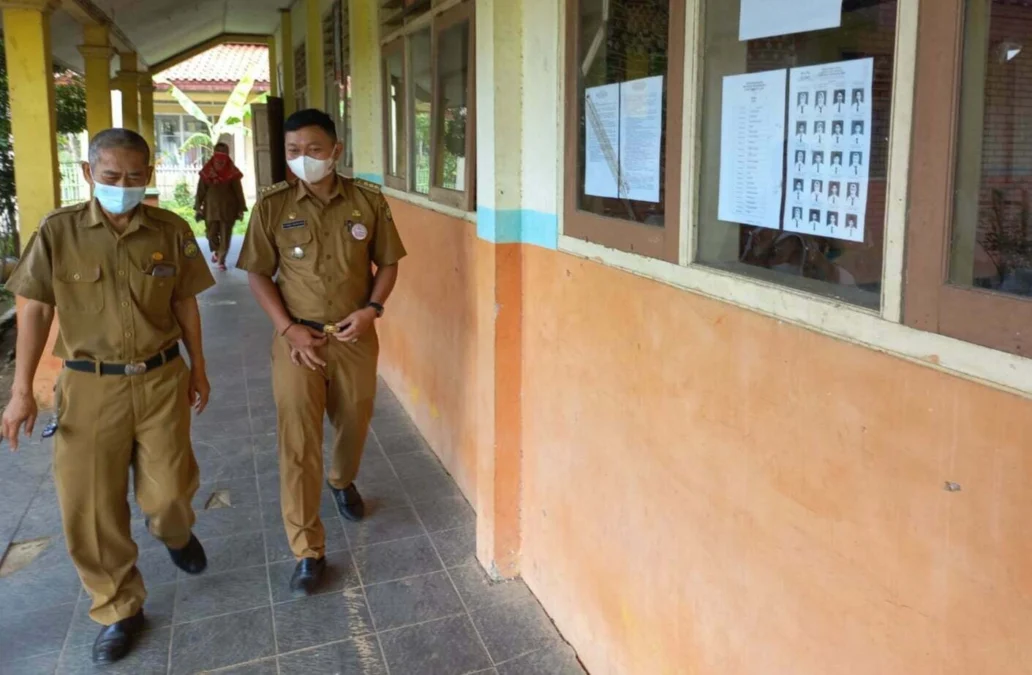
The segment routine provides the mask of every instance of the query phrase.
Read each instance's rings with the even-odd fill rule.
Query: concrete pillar
[[[381,57],[379,37],[378,3],[374,0],[352,0],[349,9],[350,52],[352,81],[352,132],[354,170],[357,177],[382,185],[384,181],[384,137]]]
[[[133,52],[121,52],[120,57],[120,69],[118,75],[118,87],[121,92],[122,124],[123,128],[139,131],[139,73],[137,69],[137,55]]]
[[[1,2],[9,87],[12,135],[15,152],[14,167],[19,213],[19,233],[23,247],[36,231],[43,217],[60,205],[60,175],[58,164],[54,82],[50,40],[50,14],[56,3],[46,0],[19,0],[13,3]],[[56,321],[47,349],[39,367],[34,387],[37,398],[45,407],[53,401],[53,386],[61,366],[61,362],[50,356],[56,334]]]
[[[156,148],[154,95],[155,87],[150,73],[141,73],[139,77],[139,93],[140,109],[139,132],[149,144],[153,153]]]
[[[111,81],[110,74],[110,64],[115,52],[109,41],[109,29],[107,25],[90,25],[83,28],[83,44],[78,48],[84,60],[86,99],[87,129],[90,137],[112,126]]]
[[[269,95],[273,97],[281,97],[282,93],[279,80],[278,71],[277,45],[275,36],[270,36],[268,42],[268,52],[270,79],[270,84]]]
[[[305,4],[306,30],[306,43],[307,103],[310,108],[324,109],[326,101],[325,92],[325,66],[323,52],[323,44],[321,0],[304,0]]]
[[[292,18],[290,9],[280,10],[280,27],[283,70],[282,94],[284,102],[284,114],[288,116],[295,112],[295,87]]]

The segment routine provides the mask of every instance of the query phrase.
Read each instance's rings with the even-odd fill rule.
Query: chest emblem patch
[[[369,234],[368,230],[365,225],[358,223],[354,223],[351,228],[351,233],[354,238],[358,241],[363,241],[367,238]]]
[[[199,255],[199,248],[196,242],[192,239],[185,242],[183,248],[183,253],[185,257],[190,259],[195,258]]]
[[[303,227],[307,224],[305,220],[294,220],[286,222],[282,225],[282,229],[289,230]]]

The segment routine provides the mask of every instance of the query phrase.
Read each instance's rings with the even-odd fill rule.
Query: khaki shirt
[[[251,220],[238,262],[239,269],[269,277],[277,276],[277,283],[288,313],[294,318],[326,323],[339,322],[368,303],[373,283],[372,263],[379,267],[396,264],[406,253],[394,223],[387,203],[377,186],[340,177],[334,194],[329,203],[324,205],[299,181],[294,187],[281,182],[263,193],[252,211]]]
[[[205,222],[210,223],[216,222],[235,223],[247,209],[241,181],[236,180],[225,183],[210,185],[201,179],[198,183],[194,208],[203,214]]]
[[[117,234],[95,201],[61,209],[47,216],[26,246],[22,258],[5,287],[14,294],[55,307],[59,318],[59,333],[54,355],[66,360],[84,359],[113,363],[144,361],[175,344],[182,334],[173,311],[173,303],[192,297],[214,285],[214,280],[187,223],[171,212],[141,204],[123,235]],[[155,266],[172,273],[168,276],[154,276]]]

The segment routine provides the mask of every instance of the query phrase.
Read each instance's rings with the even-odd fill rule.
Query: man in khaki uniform
[[[190,503],[200,480],[190,441],[191,404],[201,413],[211,391],[205,373],[197,295],[215,283],[187,223],[172,213],[140,204],[152,172],[149,147],[141,136],[125,129],[111,129],[94,136],[84,172],[93,189],[93,200],[48,214],[24,250],[24,256],[5,287],[25,300],[18,322],[16,369],[11,401],[2,417],[3,435],[16,450],[22,424],[30,436],[38,413],[31,386],[56,311],[61,316],[55,354],[66,361],[58,383],[58,426],[54,454],[54,474],[69,553],[92,600],[91,618],[104,626],[93,647],[93,660],[102,663],[123,658],[143,626],[144,583],[136,566],[137,548],[131,537],[127,487],[132,467],[135,496],[148,521],[149,531],[166,545],[175,564],[188,573],[199,574],[206,566],[205,552],[191,532],[195,517]],[[178,353],[181,337],[192,361],[189,369]]]
[[[248,272],[252,291],[276,327],[272,353],[273,386],[277,409],[282,514],[291,548],[299,561],[290,585],[295,592],[310,593],[317,587],[324,570],[325,532],[319,516],[323,469],[323,417],[327,413],[336,433],[328,482],[341,515],[354,521],[364,517],[364,505],[354,484],[373,411],[378,343],[374,325],[396,281],[399,260],[406,254],[385,199],[376,185],[344,179],[333,170],[342,150],[332,120],[320,110],[303,110],[291,116],[285,124],[287,165],[299,180],[294,186],[282,182],[262,193],[254,209],[238,266]]]
[[[205,220],[209,246],[212,252],[212,262],[217,264],[219,270],[223,271],[227,270],[225,262],[232,240],[233,226],[243,215],[247,208],[242,186],[243,175],[230,158],[228,145],[219,142],[214,148],[214,155],[201,170],[196,192],[195,207],[199,220]]]

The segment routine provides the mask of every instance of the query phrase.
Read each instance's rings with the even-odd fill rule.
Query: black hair
[[[139,134],[131,130],[122,128],[113,128],[97,133],[90,142],[88,152],[88,159],[91,167],[96,165],[100,158],[100,153],[105,150],[114,149],[124,149],[136,151],[143,155],[146,163],[150,165],[150,147],[144,138]]]
[[[229,145],[225,142],[217,142],[213,148],[215,152],[219,152],[221,147],[228,154],[229,149]]]
[[[337,133],[335,124],[331,117],[326,113],[317,109],[306,109],[295,112],[288,117],[284,125],[284,132],[294,132],[306,127],[316,126],[322,129],[335,141],[337,140]]]

